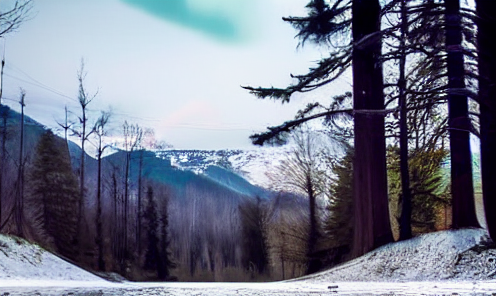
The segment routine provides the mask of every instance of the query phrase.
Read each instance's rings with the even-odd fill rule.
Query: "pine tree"
[[[462,18],[460,14],[460,0],[445,0],[446,36],[446,40],[448,87],[449,129],[451,158],[452,202],[453,220],[452,227],[456,228],[471,227],[480,227],[476,215],[475,208],[473,184],[472,171],[472,163],[470,147],[470,122],[468,106],[468,97],[464,94],[458,94],[455,92],[466,88],[465,81],[464,56],[462,44],[463,37],[462,32]]]
[[[330,212],[324,228],[331,242],[331,248],[336,248],[343,247],[349,251],[352,243],[353,225],[353,159],[354,153],[352,148],[348,148],[345,156],[336,163],[331,164],[332,171],[335,175],[332,181],[328,195],[330,203],[327,209]]]
[[[354,240],[352,254],[357,257],[379,246],[393,241],[389,217],[387,190],[386,157],[384,114],[364,114],[356,113],[354,119],[354,143],[355,155],[353,167],[354,177],[354,211],[355,215]],[[382,66],[378,59],[381,54],[381,39],[363,43],[365,39],[380,32],[381,16],[379,0],[354,0],[352,6],[352,20],[354,45],[353,50],[353,103],[355,111],[368,110],[376,110],[380,111],[384,109],[383,79]]]
[[[147,222],[147,251],[146,249],[144,268],[148,270],[157,270],[158,264],[161,260],[160,259],[159,247],[158,224],[158,219],[156,207],[156,204],[154,200],[154,192],[152,186],[148,186],[147,195],[147,205],[145,215]]]
[[[360,256],[374,248],[392,241],[392,235],[390,226],[387,193],[385,134],[384,117],[386,113],[385,108],[381,53],[382,46],[380,24],[381,26],[381,7],[378,0],[355,0],[351,1],[337,0],[329,2],[322,0],[310,0],[307,6],[309,11],[308,16],[284,18],[299,31],[298,36],[303,43],[310,41],[320,44],[330,45],[330,57],[321,60],[308,74],[292,76],[298,81],[285,89],[244,87],[261,98],[269,97],[289,102],[291,95],[297,92],[307,92],[332,82],[351,66],[353,71],[353,87],[354,143],[356,154],[354,162],[354,196],[355,213],[354,256]],[[325,112],[311,115],[321,104],[316,104],[299,113],[296,119],[278,127],[269,128],[269,132],[253,136],[254,143],[261,143],[277,134],[290,131],[305,121],[321,117],[331,117],[336,114],[350,113],[350,110],[342,110],[341,101],[335,100]],[[330,39],[345,36],[351,31],[351,38],[336,38],[345,42],[337,46]]]
[[[60,140],[49,130],[42,135],[37,146],[35,158],[29,176],[29,181],[32,195],[31,199],[40,209],[37,214],[31,219],[40,223],[42,228],[53,240],[57,251],[61,254],[70,258],[74,258],[77,251],[75,246],[78,223],[78,205],[80,197],[78,193],[78,182],[72,171],[67,146],[64,141]]]
[[[157,271],[158,280],[159,279],[164,281],[170,278],[170,269],[175,267],[175,264],[171,261],[169,249],[170,243],[168,239],[168,208],[167,210],[168,199],[166,196],[165,200],[165,205],[161,220],[159,221],[157,209],[157,205],[154,198],[154,192],[153,188],[150,184],[147,189],[147,204],[144,215],[147,223],[146,227],[147,229],[147,247],[145,255],[144,269]]]
[[[329,204],[327,207],[328,216],[324,224],[324,230],[329,243],[328,245],[331,251],[332,257],[330,259],[331,266],[345,261],[348,257],[352,247],[354,222],[353,213],[354,209],[353,200],[353,159],[354,153],[352,148],[348,147],[345,156],[336,162],[332,159],[329,159],[331,169],[335,177],[332,178],[332,182],[327,193]]]
[[[164,205],[162,213],[162,216],[160,220],[161,224],[160,231],[160,249],[159,247],[160,260],[157,267],[158,275],[159,280],[171,280],[172,278],[170,275],[170,270],[176,267],[176,263],[172,261],[172,256],[170,251],[169,228],[169,212],[168,214],[169,197],[167,193],[163,198]]]
[[[415,150],[410,151],[409,170],[412,198],[412,217],[411,225],[414,234],[436,231],[436,224],[438,209],[450,203],[449,194],[449,182],[445,182],[441,168],[443,162],[449,154],[447,150],[441,149],[429,150],[431,151]],[[388,177],[391,215],[398,221],[401,212],[398,206],[401,200],[400,180],[399,147],[388,147]]]

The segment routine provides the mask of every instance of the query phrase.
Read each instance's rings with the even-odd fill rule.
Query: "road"
[[[106,284],[97,283],[94,285],[90,283],[67,282],[47,283],[20,283],[16,286],[14,282],[9,284],[0,283],[0,296],[35,295],[46,296],[67,296],[72,295],[97,296],[121,295],[126,296],[149,295],[165,295],[169,296],[176,295],[205,295],[209,296],[218,295],[310,295],[314,296],[319,295],[496,295],[496,281],[489,282],[418,282],[396,283],[372,283],[364,282],[354,283],[350,282],[342,283],[328,283],[288,282],[266,283],[140,283]]]

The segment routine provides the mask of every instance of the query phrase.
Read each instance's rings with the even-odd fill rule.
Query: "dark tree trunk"
[[[21,108],[20,133],[20,140],[19,161],[17,185],[17,192],[15,216],[15,221],[17,230],[17,234],[19,237],[23,237],[23,204],[24,192],[23,194],[24,188],[24,161],[23,157],[24,139],[24,109],[25,105],[24,100],[24,93],[21,93],[21,102],[20,100]]]
[[[2,225],[2,221],[3,191],[4,190],[3,183],[3,174],[4,168],[6,165],[6,150],[7,128],[8,107],[4,106],[5,105],[0,105],[0,115],[2,118],[2,136],[1,138],[2,142],[1,149],[0,170],[0,225]]]
[[[144,268],[148,270],[155,270],[159,271],[162,261],[160,257],[159,245],[158,230],[158,220],[156,206],[154,199],[153,187],[148,186],[147,199],[147,206],[145,215],[147,220],[147,247],[146,251],[145,258]]]
[[[452,228],[475,227],[479,227],[476,215],[475,208],[472,173],[472,165],[470,145],[470,134],[469,132],[471,124],[468,114],[468,103],[466,95],[453,94],[453,91],[465,88],[464,73],[464,58],[461,45],[462,41],[460,6],[459,0],[445,0],[446,14],[446,50],[448,54],[447,62],[448,68],[448,98],[449,120],[450,149],[451,153],[451,181],[452,203]]]
[[[6,164],[5,162],[6,158],[6,142],[7,124],[8,108],[2,104],[3,82],[3,71],[5,63],[5,58],[3,58],[1,62],[0,77],[0,115],[3,119],[2,132],[2,144],[1,148],[0,171],[0,232],[2,228],[2,209],[3,203],[2,205],[3,197],[3,171]]]
[[[138,253],[140,256],[142,247],[141,246],[141,231],[142,209],[142,178],[143,156],[143,149],[141,149],[140,152],[139,164],[138,181],[138,189],[137,204],[138,202],[137,216],[136,237]]]
[[[85,155],[86,121],[87,121],[86,116],[86,109],[82,107],[82,119],[83,117],[82,123],[81,148],[80,171],[80,189],[79,193],[80,195],[79,206],[78,226],[79,228],[78,235],[80,238],[82,233],[85,216],[84,212],[84,198],[85,188],[84,184],[85,180]],[[80,240],[78,240],[78,243],[81,244]]]
[[[309,236],[307,251],[309,260],[306,273],[309,274],[317,272],[320,268],[320,260],[314,257],[315,249],[318,237],[318,229],[316,213],[316,198],[311,176],[307,174],[307,189],[309,200],[310,229]]]
[[[496,103],[496,45],[495,41],[496,35],[496,1],[480,0],[476,0],[476,6],[479,21],[478,26],[479,71],[480,78],[479,83],[480,116],[481,164],[481,172],[483,192],[483,197],[487,228],[492,239],[496,240],[496,217],[495,213],[496,205]]]
[[[112,181],[112,187],[113,207],[114,205],[113,212],[113,218],[114,223],[113,232],[113,242],[112,240],[113,248],[113,252],[116,258],[116,262],[121,263],[120,248],[121,244],[120,243],[121,235],[120,237],[119,233],[121,229],[120,221],[118,215],[118,200],[117,183],[116,168],[114,167],[111,177]]]
[[[128,257],[128,224],[129,204],[128,206],[129,200],[128,192],[129,190],[129,174],[131,158],[131,153],[128,151],[126,154],[125,168],[125,172],[123,204],[124,211],[123,216],[123,247],[122,245],[123,253],[123,257],[121,263],[121,272],[124,273],[125,271],[125,264]]]
[[[97,207],[96,228],[97,234],[96,241],[98,248],[98,269],[101,271],[105,271],[105,262],[103,256],[103,247],[102,212],[101,189],[101,171],[102,153],[103,153],[102,149],[101,136],[99,142],[98,159],[97,194]]]
[[[402,191],[402,208],[400,220],[400,240],[410,239],[412,236],[411,221],[412,208],[411,201],[411,195],[409,174],[408,155],[408,137],[406,93],[406,80],[405,76],[406,54],[406,39],[408,31],[408,25],[406,0],[402,0],[401,3],[401,33],[400,46],[399,75],[400,75],[398,83],[399,89],[400,124],[400,167]]]
[[[374,248],[393,241],[390,225],[387,191],[386,160],[384,114],[364,114],[357,111],[354,118],[355,149],[354,170],[354,201],[355,209],[354,222],[355,226],[352,256],[358,257]],[[381,41],[373,38],[364,44],[358,44],[363,38],[380,30],[380,6],[378,0],[355,0],[352,5],[353,23],[352,21],[354,46],[353,53],[353,94],[355,110],[384,110],[384,104],[382,66],[379,60],[381,53]]]
[[[176,267],[176,264],[172,260],[169,250],[170,247],[169,234],[168,210],[169,196],[165,196],[165,201],[162,214],[160,234],[160,258],[158,266],[158,278],[164,281],[169,279],[170,275],[170,270]],[[213,254],[210,249],[208,252],[212,264],[211,271],[215,271],[214,258]]]

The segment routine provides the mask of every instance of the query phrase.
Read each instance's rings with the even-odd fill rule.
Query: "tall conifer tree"
[[[482,0],[476,0],[476,7],[478,18],[478,28],[479,72],[479,86],[481,149],[481,173],[483,192],[483,196],[487,228],[492,239],[496,240],[496,217],[495,213],[496,207],[496,123],[496,45],[495,41],[496,35],[496,1]]]
[[[470,146],[470,119],[468,115],[468,100],[466,95],[456,93],[458,91],[465,88],[465,79],[464,60],[462,44],[462,32],[461,23],[460,4],[459,0],[445,0],[446,16],[446,40],[447,62],[448,86],[449,128],[451,159],[452,201],[453,219],[452,225],[454,228],[471,227],[479,227],[475,211],[475,207],[472,172],[472,164]]]
[[[380,33],[381,15],[379,0],[354,0],[352,6],[353,26],[353,94],[355,115],[354,120],[354,143],[355,155],[353,167],[354,179],[354,214],[355,218],[353,248],[352,252],[353,256],[359,256],[377,247],[393,241],[389,218],[387,190],[386,157],[384,119],[384,114],[364,114],[359,111],[372,110],[382,111],[384,107],[383,82],[382,65],[378,59],[381,54],[381,38],[376,38],[372,41],[363,41],[372,35]]]
[[[59,253],[70,258],[74,258],[76,254],[77,248],[75,244],[78,224],[78,207],[79,203],[78,184],[77,180],[72,171],[67,146],[62,140],[57,138],[51,131],[47,131],[41,137],[37,146],[35,158],[29,176],[29,181],[32,192],[32,200],[39,206],[38,217],[34,217],[33,221],[38,221],[47,234],[52,238],[56,248]]]

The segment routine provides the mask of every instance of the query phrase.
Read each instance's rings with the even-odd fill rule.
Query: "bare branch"
[[[0,38],[7,34],[16,31],[22,23],[29,19],[32,7],[33,1],[31,0],[17,0],[12,8],[6,11],[0,11]]]

